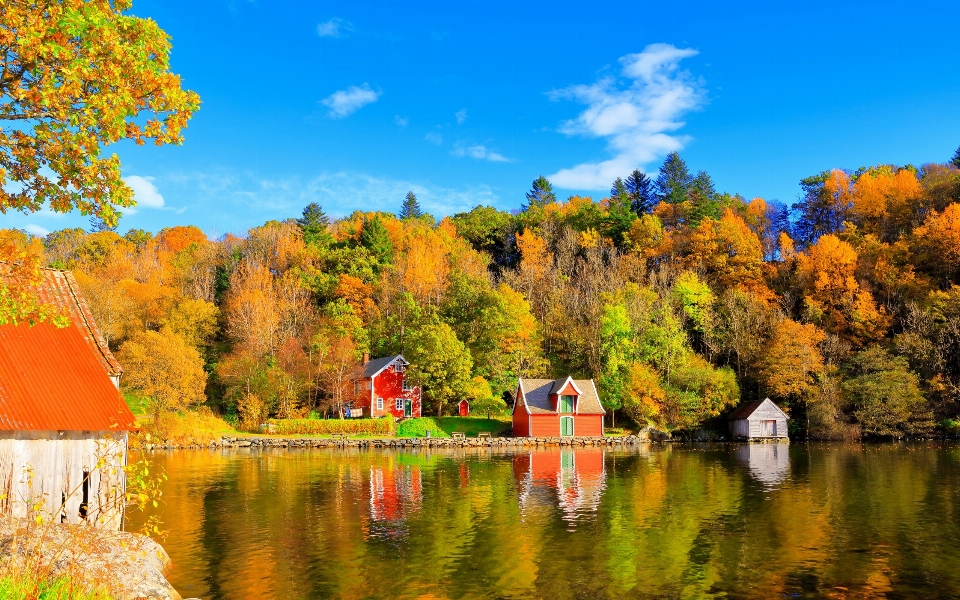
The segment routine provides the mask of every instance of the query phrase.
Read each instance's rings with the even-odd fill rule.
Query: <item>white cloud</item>
[[[161,209],[165,206],[163,197],[153,183],[155,177],[144,177],[135,175],[131,175],[122,179],[134,192],[134,198],[138,207],[145,208]],[[125,215],[135,214],[137,211],[132,208],[121,209]]]
[[[480,160],[486,160],[494,162],[510,162],[510,159],[494,151],[490,150],[483,145],[475,145],[469,146],[461,144],[457,144],[452,152],[453,156],[462,157],[466,156]]]
[[[352,86],[344,90],[338,90],[320,102],[330,109],[328,115],[330,118],[337,119],[346,117],[355,112],[366,105],[377,101],[382,92],[372,90],[366,82],[361,86]]]
[[[458,124],[464,123],[467,119],[467,111],[465,108],[460,110],[455,113],[455,117]]]
[[[406,127],[409,123],[409,118],[407,117],[402,117],[398,115],[395,115],[394,119],[396,124],[400,127]]]
[[[24,228],[27,232],[34,236],[43,237],[49,234],[51,232],[46,229],[35,224],[27,224]]]
[[[353,31],[352,24],[341,19],[337,18],[333,18],[326,22],[318,24],[317,28],[317,32],[320,37],[331,37],[338,38],[348,32]]]
[[[426,140],[436,145],[442,145],[443,141],[442,137],[439,133],[431,131],[426,134],[425,137]]]
[[[622,76],[629,81],[624,90],[617,78],[606,77],[591,85],[577,85],[548,93],[551,100],[573,100],[588,107],[575,118],[561,124],[560,131],[564,134],[606,138],[612,158],[599,162],[587,162],[563,169],[547,177],[558,187],[569,189],[608,189],[613,180],[670,152],[681,149],[690,137],[673,133],[685,125],[681,119],[685,114],[702,106],[706,100],[703,83],[686,71],[678,71],[679,62],[684,58],[698,55],[698,50],[681,49],[669,44],[649,44],[642,52],[621,57]]]

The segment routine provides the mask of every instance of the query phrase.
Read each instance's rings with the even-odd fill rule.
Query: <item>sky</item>
[[[104,149],[121,157],[125,179],[134,190],[138,208],[126,211],[118,231],[194,224],[212,236],[244,232],[269,220],[295,217],[312,201],[336,218],[358,210],[397,211],[406,193],[413,190],[425,209],[440,218],[481,204],[517,210],[535,177],[547,175],[561,199],[574,194],[605,197],[613,180],[637,168],[654,175],[668,152],[678,151],[693,171],[707,170],[720,191],[790,203],[797,199],[799,179],[828,169],[947,161],[960,144],[960,46],[955,40],[960,3],[934,1],[915,6],[900,2],[672,2],[398,1],[134,0],[132,14],[156,20],[173,39],[172,68],[203,101],[179,146],[138,146],[126,141]],[[44,212],[0,215],[0,226],[24,228],[36,234],[88,224],[85,216]]]

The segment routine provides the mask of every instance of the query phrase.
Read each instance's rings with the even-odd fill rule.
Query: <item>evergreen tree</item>
[[[90,230],[89,228],[89,233],[98,233],[108,231],[114,231],[118,228],[116,224],[112,226],[99,216],[94,215],[89,220]]]
[[[531,190],[525,195],[528,203],[522,206],[522,210],[526,211],[534,207],[541,207],[557,199],[552,189],[552,184],[542,175],[533,181]]]
[[[406,196],[399,213],[398,214],[398,218],[402,220],[417,219],[424,215],[418,200],[413,192],[409,191]]]
[[[611,205],[615,202],[626,203],[629,201],[629,195],[627,187],[622,178],[618,177],[617,178],[612,185],[610,193]]]
[[[645,174],[638,170],[634,170],[628,177],[625,183],[631,203],[631,208],[635,214],[640,215],[650,212],[655,204],[656,198],[653,189],[653,181]]]
[[[381,220],[379,215],[374,215],[372,218],[364,220],[363,227],[359,239],[360,245],[369,250],[371,254],[381,265],[391,263],[393,254],[393,246],[386,228]]]
[[[660,169],[655,185],[657,200],[672,204],[679,204],[687,200],[687,193],[692,183],[693,179],[689,173],[686,163],[682,160],[677,152],[673,152],[668,155]]]
[[[960,168],[960,147],[958,147],[958,148],[955,152],[951,160],[951,164],[952,164],[958,168]]]
[[[303,233],[304,237],[304,241],[308,244],[315,244],[321,241],[332,241],[332,237],[329,232],[330,219],[324,212],[318,203],[313,202],[306,206],[302,212],[302,218],[295,219]]]
[[[719,197],[709,174],[701,170],[692,181],[687,195],[691,208],[688,219],[690,226],[696,227],[704,217],[718,219],[720,215]]]
[[[607,235],[612,238],[617,246],[622,248],[625,241],[625,235],[636,216],[632,210],[632,206],[627,187],[623,180],[618,177],[612,185],[610,194],[608,214],[606,222]]]

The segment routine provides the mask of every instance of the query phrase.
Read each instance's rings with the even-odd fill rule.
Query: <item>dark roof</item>
[[[371,378],[378,374],[386,368],[397,359],[402,360],[404,364],[410,364],[403,357],[402,355],[393,355],[395,356],[384,357],[370,360],[363,368],[363,378]]]
[[[774,403],[768,398],[766,399],[749,403],[741,406],[732,413],[728,419],[732,420],[748,419],[762,404],[768,402],[785,417],[789,419],[789,417]]]
[[[549,379],[520,379],[518,386],[522,390],[526,405],[531,414],[558,414],[552,407],[549,397],[554,386],[561,385],[567,381],[567,377],[555,380]],[[606,414],[600,402],[593,380],[572,380],[577,387],[582,391],[578,401],[577,414]]]
[[[83,326],[75,323],[60,329],[51,323],[43,322],[31,327],[27,324],[13,325],[0,325],[0,430],[55,430],[82,431],[127,430],[135,427],[135,419],[102,365],[101,357],[88,341]]]

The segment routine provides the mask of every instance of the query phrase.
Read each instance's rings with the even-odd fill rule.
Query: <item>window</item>
[[[560,413],[574,413],[574,396],[568,395],[560,396],[559,409]]]
[[[395,372],[399,373],[403,373],[405,369],[405,367],[401,362],[400,364],[399,362],[395,364]]]
[[[400,411],[402,411],[404,407],[403,399],[398,397],[395,401],[395,410]]]
[[[404,378],[402,384],[402,389],[405,391],[410,391],[412,390],[412,386],[409,381]]]
[[[359,395],[360,389],[360,385],[359,381],[354,381],[354,396]]]
[[[366,386],[366,390],[371,390],[371,388],[372,380],[367,380],[366,383],[365,388]]]
[[[377,398],[376,404],[378,412],[383,410],[384,403],[384,399],[382,398]]]

